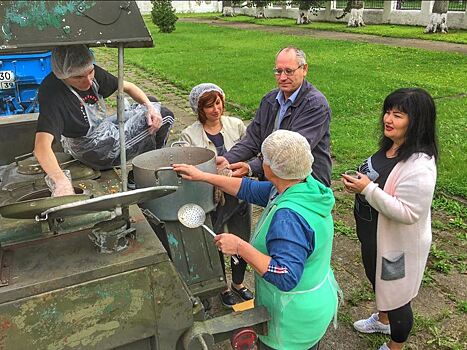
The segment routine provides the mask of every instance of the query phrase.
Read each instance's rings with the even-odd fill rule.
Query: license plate
[[[13,82],[1,82],[0,85],[0,89],[11,89],[15,87],[15,83]]]
[[[0,82],[14,82],[15,78],[13,71],[0,71]]]

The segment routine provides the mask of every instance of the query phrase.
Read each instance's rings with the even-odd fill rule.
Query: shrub
[[[152,0],[151,2],[153,6],[151,13],[153,23],[159,27],[159,32],[169,33],[175,31],[175,24],[178,18],[175,14],[175,9],[173,9],[170,0]]]

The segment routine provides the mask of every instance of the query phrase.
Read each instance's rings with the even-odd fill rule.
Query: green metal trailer
[[[145,216],[137,204],[151,196],[162,196],[178,189],[172,185],[126,192],[120,190],[126,187],[126,163],[117,171],[111,170],[99,172],[77,162],[69,162],[65,154],[62,165],[72,172],[73,184],[80,194],[72,200],[52,198],[43,180],[44,174],[32,154],[37,114],[11,116],[0,119],[0,349],[212,349],[215,343],[234,337],[233,345],[240,349],[253,349],[255,334],[267,332],[268,311],[262,307],[215,317],[207,315],[202,301],[219,293],[225,286],[217,250],[203,228],[193,229],[188,236],[179,223],[157,221],[157,214]],[[119,48],[119,79],[123,81],[123,53],[125,47],[150,47],[153,43],[134,1],[0,1],[0,53],[25,52],[48,49],[58,45],[82,43],[92,46],[106,45]],[[119,90],[119,114],[122,107],[123,95]]]

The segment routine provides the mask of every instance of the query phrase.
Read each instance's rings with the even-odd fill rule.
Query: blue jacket
[[[328,187],[331,183],[330,129],[331,110],[324,95],[309,82],[304,81],[296,100],[287,111],[279,128],[298,132],[306,138],[310,144],[314,158],[313,169],[313,176]],[[263,97],[255,117],[247,128],[246,136],[229,150],[224,156],[231,163],[242,161],[248,161],[254,175],[263,180],[264,178],[261,161],[256,157],[261,150],[261,144],[274,130],[274,122],[279,109],[279,104],[276,99],[279,89],[274,89]]]

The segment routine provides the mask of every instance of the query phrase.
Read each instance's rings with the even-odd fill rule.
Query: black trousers
[[[396,342],[401,343],[406,342],[413,326],[413,314],[410,302],[394,310],[386,311],[389,319],[391,332],[391,339]]]
[[[229,232],[234,234],[246,241],[249,241],[251,228],[251,205],[245,202],[241,202],[236,198],[227,194],[224,194],[225,200],[224,206],[218,206],[216,210],[210,214],[213,226],[214,232],[222,234],[225,224]],[[231,257],[232,282],[236,284],[243,284],[247,264],[240,256],[238,265],[235,265],[233,260]],[[222,252],[219,252],[219,254],[224,275],[226,274],[224,256]]]
[[[362,202],[357,194],[355,201],[354,215],[356,223],[356,232],[361,245],[361,254],[364,267],[365,273],[372,286],[374,292],[375,290],[376,260],[377,252],[377,242],[376,233],[377,229],[378,213],[367,203]]]
[[[356,195],[356,207],[354,210],[358,238],[361,244],[361,254],[366,276],[372,285],[374,292],[375,290],[376,265],[377,253],[377,239],[376,237],[378,213],[366,203],[360,201]],[[402,343],[407,340],[413,325],[413,314],[410,302],[394,310],[379,310],[387,313],[389,318],[391,333],[391,339],[396,342]]]

